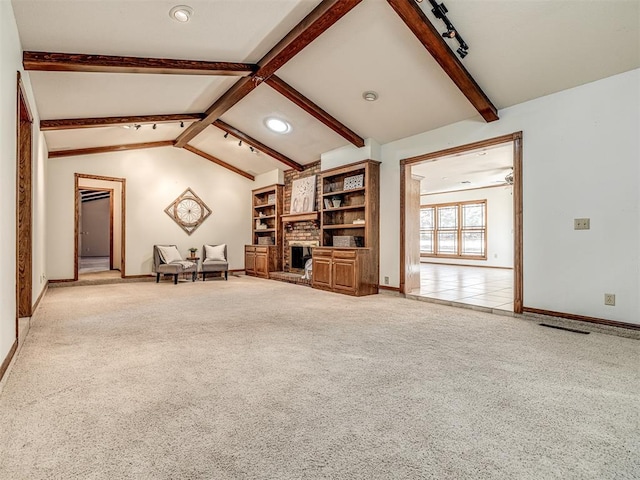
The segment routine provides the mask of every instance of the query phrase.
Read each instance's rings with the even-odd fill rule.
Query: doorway
[[[125,278],[125,179],[81,174],[75,173],[75,215],[74,280],[95,280],[113,277]]]
[[[79,277],[91,273],[110,272],[113,268],[113,189],[80,189],[80,201],[78,251]]]
[[[522,313],[522,133],[518,132],[514,134],[401,160],[401,262],[400,289],[402,293],[431,298],[456,304],[467,304]]]

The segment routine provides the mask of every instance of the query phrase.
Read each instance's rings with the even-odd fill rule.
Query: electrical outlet
[[[615,294],[605,293],[604,296],[604,304],[608,306],[615,306]]]
[[[574,221],[574,230],[589,230],[590,228],[590,218],[575,218]]]
[[[389,283],[389,278],[390,277],[386,276],[385,275],[384,280],[385,285],[388,285]]]

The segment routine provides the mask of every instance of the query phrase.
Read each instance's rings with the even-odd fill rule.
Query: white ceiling
[[[640,67],[640,2],[636,0],[446,0],[449,17],[471,48],[463,63],[499,109],[527,100]],[[276,74],[363,137],[385,143],[471,117],[483,121],[385,0],[365,0],[279,70]],[[321,1],[317,0],[183,0],[178,1],[61,0],[12,0],[23,50],[218,61],[256,62]],[[202,112],[237,80],[231,77],[48,72],[30,72],[39,115],[44,119],[142,115]],[[318,159],[322,153],[349,143],[266,85],[261,85],[221,117],[228,123],[303,165]],[[179,129],[177,125],[128,131],[117,127],[46,132],[46,140],[51,150],[170,139]],[[231,164],[257,174],[277,168],[289,168],[263,154],[256,155],[230,141],[221,141],[223,132],[211,126],[189,143]],[[274,135],[263,126],[264,117],[276,114],[288,120],[294,129],[287,135]],[[185,2],[194,8],[193,20],[181,25],[168,17],[171,6]],[[364,90],[376,90],[381,97],[375,103],[365,102],[361,96]],[[421,5],[438,30],[444,31],[443,23],[433,17],[425,0]]]
[[[507,185],[505,179],[506,175],[512,172],[513,160],[513,145],[509,143],[454,155],[447,156],[412,166],[411,173],[423,177],[420,183],[421,194],[430,194]]]

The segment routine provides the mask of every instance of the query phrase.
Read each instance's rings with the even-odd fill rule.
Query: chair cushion
[[[176,246],[157,246],[160,256],[164,263],[170,263],[176,261],[181,261],[182,258]]]
[[[222,244],[220,245],[205,245],[205,261],[209,260],[213,261],[217,261],[226,262],[225,252],[226,244]]]

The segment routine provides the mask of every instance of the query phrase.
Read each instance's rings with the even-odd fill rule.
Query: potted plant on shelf
[[[192,247],[188,249],[190,253],[190,257],[192,258],[196,257],[196,254],[198,249],[196,247]]]

